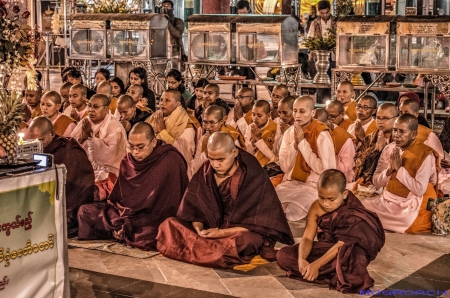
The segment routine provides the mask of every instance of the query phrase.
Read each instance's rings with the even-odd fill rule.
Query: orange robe
[[[356,105],[357,105],[356,101],[352,101],[345,109],[345,113],[351,121],[355,122],[357,118],[356,111]]]

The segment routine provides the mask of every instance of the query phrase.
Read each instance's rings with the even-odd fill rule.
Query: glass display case
[[[408,18],[402,17],[398,17],[397,34],[397,54],[399,58],[397,62],[397,70],[417,70],[429,72],[438,72],[450,69],[449,49],[450,47],[450,17],[443,17],[409,16]]]
[[[188,17],[189,62],[196,63],[218,64],[219,65],[228,64],[268,66],[266,67],[298,64],[298,45],[297,41],[298,23],[296,19],[290,16],[258,15],[192,15]]]
[[[337,57],[336,64],[338,68],[344,68],[356,69],[360,68],[377,70],[388,69],[393,69],[395,66],[395,40],[391,34],[395,31],[395,17],[385,16],[346,16],[338,19],[337,26],[337,30],[336,53]]]
[[[71,35],[70,58],[81,59],[111,59],[122,61],[143,61],[153,59],[167,58],[168,38],[167,26],[168,22],[166,18],[159,14],[75,14],[68,17],[71,27],[70,37]]]

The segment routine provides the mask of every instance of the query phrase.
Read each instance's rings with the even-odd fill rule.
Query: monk
[[[191,178],[207,159],[206,152],[206,148],[209,137],[214,133],[219,131],[224,132],[228,134],[232,137],[235,142],[236,147],[246,150],[246,146],[244,138],[237,130],[232,127],[224,124],[224,117],[226,116],[226,112],[224,108],[216,105],[212,105],[205,109],[203,117],[204,117],[203,124],[203,134],[200,139],[197,143],[195,156],[191,163]]]
[[[417,104],[417,105],[420,109],[420,99],[419,95],[413,92],[406,92],[401,94],[400,94],[398,99],[397,106],[400,106],[402,102],[408,99],[410,99],[414,100]],[[417,117],[418,119],[419,125],[422,125],[428,128],[431,128],[426,118],[420,114],[419,113]]]
[[[156,237],[159,225],[167,218],[175,216],[188,183],[186,162],[179,152],[171,145],[156,139],[153,130],[149,124],[144,122],[139,122],[130,130],[127,149],[128,153],[121,162],[118,179],[106,202],[82,205],[78,213],[78,220],[80,224],[78,239],[82,240],[99,239],[110,239],[114,237],[132,247],[136,247],[143,250],[156,250]],[[136,191],[136,186],[139,186],[139,191]]]
[[[245,136],[248,127],[252,122],[252,109],[254,104],[255,98],[254,91],[250,88],[245,87],[238,90],[236,95],[236,99],[234,107],[229,113],[226,123],[239,130],[240,133]]]
[[[278,111],[279,102],[284,98],[290,95],[290,94],[289,90],[287,86],[283,84],[279,84],[281,85],[276,85],[273,89],[271,93],[271,102],[270,106],[271,110],[271,119],[275,121],[279,116]]]
[[[118,98],[114,97],[112,97],[112,87],[109,82],[104,81],[99,83],[96,89],[96,93],[105,95],[109,98],[110,102],[109,104],[109,108],[112,114],[114,115],[117,107],[117,104]]]
[[[355,150],[352,137],[347,131],[338,126],[335,126],[329,119],[329,115],[325,109],[316,109],[315,118],[328,126],[330,134],[331,134],[334,146],[334,150],[336,157],[336,168],[345,174],[347,184],[353,181],[354,174],[353,169],[354,164]]]
[[[151,124],[155,132],[157,139],[163,140],[167,143],[172,145],[179,150],[186,160],[189,167],[191,163],[195,152],[195,138],[196,134],[195,127],[192,121],[184,108],[182,107],[181,102],[183,99],[180,92],[176,90],[166,90],[162,95],[160,101],[160,109],[145,121],[150,124]]]
[[[279,156],[279,152],[284,133],[293,125],[295,121],[293,115],[293,105],[296,98],[292,96],[287,96],[279,101],[278,106],[278,113],[279,117],[274,120],[277,124],[277,132],[275,137],[274,150],[275,155]]]
[[[377,130],[365,137],[361,145],[357,150],[355,158],[355,163],[354,172],[355,176],[354,180],[363,185],[372,185],[372,178],[377,166],[381,153],[386,146],[393,141],[392,130],[393,132],[395,120],[398,116],[398,112],[396,106],[391,103],[384,103],[378,107],[376,119]]]
[[[97,200],[105,200],[110,192],[119,172],[120,163],[126,152],[126,133],[121,123],[109,112],[109,100],[105,95],[97,94],[92,97],[87,105],[89,116],[80,121],[74,131],[72,132],[71,137],[76,139],[85,150],[92,165],[95,173],[96,184],[98,191],[95,198]]]
[[[435,133],[429,128],[425,126],[419,124],[418,129],[417,136],[417,140],[422,142],[426,145],[430,147],[434,150],[439,154],[439,161],[444,159],[444,151],[441,143],[439,139]],[[406,99],[401,102],[399,109],[400,114],[410,114],[414,116],[419,119],[419,106],[417,102],[413,99]]]
[[[122,95],[117,102],[117,109],[120,116],[119,120],[122,124],[125,130],[128,134],[131,129],[136,123],[145,121],[150,116],[149,112],[142,111],[136,107],[136,104],[131,96],[127,95]]]
[[[76,126],[76,121],[68,116],[65,115],[59,112],[61,105],[61,96],[57,92],[53,91],[49,91],[44,94],[41,99],[41,107],[42,115],[48,118],[52,123],[56,134],[65,137],[69,137]]]
[[[31,118],[29,119],[32,119],[38,116],[42,115],[40,104],[41,99],[43,91],[41,86],[38,85],[36,90],[27,89],[25,92],[25,101],[27,105],[27,106],[31,113]]]
[[[209,138],[207,146],[208,159],[194,176],[190,182],[180,205],[176,218],[170,218],[161,224],[157,238],[157,248],[164,256],[181,261],[203,266],[219,268],[231,268],[236,265],[249,263],[254,256],[259,254],[264,258],[274,260],[276,252],[273,247],[277,241],[287,244],[293,244],[293,238],[279,202],[269,179],[256,159],[248,153],[235,147],[233,138],[225,132],[216,132]]]
[[[345,118],[345,112],[343,104],[339,101],[337,100],[333,100],[327,104],[326,109],[329,119],[334,125],[338,126],[347,131],[349,127],[353,122],[353,121],[348,118]]]
[[[67,175],[65,188],[66,194],[66,206],[68,237],[76,237],[78,233],[78,227],[77,214],[78,210],[81,205],[93,202],[94,190],[94,180],[95,182],[94,171],[86,153],[76,140],[62,137],[56,134],[51,121],[43,115],[32,120],[29,127],[29,136],[33,139],[38,139],[42,141],[43,145],[44,153],[52,154],[54,164],[64,164],[67,170]]]
[[[354,87],[352,83],[349,81],[344,81],[340,83],[339,83],[338,87],[336,91],[336,100],[340,101],[343,105],[345,110],[345,118],[347,118],[354,122],[355,121],[357,120],[357,114],[356,107],[357,103],[354,99],[355,95]]]
[[[398,117],[394,124],[393,135],[394,141],[385,147],[381,154],[373,179],[374,186],[378,188],[385,187],[381,195],[363,200],[364,207],[378,214],[385,229],[399,233],[409,232],[413,233],[431,230],[431,214],[426,209],[428,198],[437,198],[433,186],[436,182],[436,163],[437,153],[431,148],[416,140],[418,125],[418,119],[412,115],[405,114]]]
[[[280,267],[287,271],[287,277],[315,283],[328,284],[330,289],[334,289],[344,293],[351,293],[365,291],[374,286],[374,281],[368,273],[367,267],[376,257],[385,243],[385,234],[380,221],[376,214],[367,210],[355,196],[346,187],[346,179],[343,173],[334,169],[328,169],[321,174],[318,183],[318,196],[309,209],[304,233],[299,244],[284,247],[277,253],[277,260]],[[317,234],[317,241],[314,240]]]
[[[355,139],[356,144],[363,142],[364,138],[376,130],[376,123],[373,117],[376,111],[377,107],[377,102],[375,98],[369,95],[364,95],[360,100],[356,106],[357,115],[357,119],[354,123],[349,126],[348,131]]]
[[[87,94],[87,89],[83,84],[78,84],[72,86],[69,91],[69,99],[70,105],[65,109],[63,113],[78,122],[82,119],[88,116],[87,101],[88,103]]]
[[[227,115],[230,111],[230,108],[226,102],[219,97],[220,95],[220,89],[218,85],[216,84],[211,83],[207,85],[206,85],[204,89],[201,104],[195,109],[195,113],[194,113],[196,118],[199,122],[201,124],[203,120],[202,115],[204,110],[211,105],[216,105],[225,108]]]
[[[144,90],[142,86],[134,84],[129,87],[127,91],[127,95],[129,95],[133,98],[135,102],[137,107],[143,111],[150,112],[148,113],[153,113],[153,109],[152,111],[147,105],[148,101],[148,99],[143,97],[144,93]]]
[[[244,137],[245,138],[247,151],[258,159],[259,163],[263,166],[267,164],[278,160],[278,156],[274,152],[274,145],[277,129],[277,125],[271,118],[270,104],[265,100],[257,100],[252,109],[252,119],[254,121],[250,124]]]
[[[285,132],[281,146],[279,156],[279,163],[281,168],[285,175],[281,184],[276,187],[276,191],[286,213],[287,220],[294,221],[305,218],[310,206],[317,197],[317,182],[320,175],[325,169],[336,168],[336,159],[335,154],[329,154],[335,151],[333,141],[328,126],[313,118],[315,114],[315,104],[313,99],[308,96],[303,96],[295,100],[293,108],[295,123]]]
[[[62,99],[62,105],[60,109],[60,112],[64,112],[66,108],[70,105],[69,97],[69,93],[70,89],[73,85],[73,84],[69,82],[65,82],[60,88],[60,95]]]

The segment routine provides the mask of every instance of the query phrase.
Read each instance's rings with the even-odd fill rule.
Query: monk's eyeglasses
[[[395,116],[391,117],[385,117],[379,118],[381,117],[376,117],[376,120],[379,121],[384,122],[397,117],[398,116]]]
[[[145,145],[142,144],[135,146],[128,143],[126,147],[128,151],[129,150],[131,152],[135,151],[140,152],[147,148],[150,145],[154,138],[147,144]]]
[[[221,119],[215,122],[213,121],[205,121],[201,122],[205,125],[203,126],[213,126],[222,121],[224,119]]]
[[[357,106],[356,104],[356,109],[361,109],[365,111],[372,110],[370,109],[374,109],[376,108],[365,105],[364,106],[359,104]]]
[[[329,113],[328,118],[329,119],[332,120],[330,119],[335,119],[340,116],[341,116],[342,113],[335,115],[330,115]]]
[[[92,105],[89,103],[87,103],[87,108],[89,109],[93,108],[92,109],[96,110],[100,108],[100,107],[104,107],[109,105]]]

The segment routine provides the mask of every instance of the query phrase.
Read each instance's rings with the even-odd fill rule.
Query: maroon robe
[[[79,211],[78,216],[80,227],[78,235],[79,239],[103,239],[111,238],[112,232],[123,229],[124,240],[128,245],[145,250],[156,249],[156,237],[160,223],[167,218],[175,215],[177,211],[188,182],[186,162],[181,154],[172,146],[158,139],[158,143],[151,155],[142,161],[137,161],[128,153],[121,162],[119,176],[106,203],[101,202],[82,206]]]
[[[279,200],[269,178],[255,157],[240,149],[238,158],[239,166],[233,176],[225,180],[218,187],[214,178],[214,171],[209,161],[206,161],[193,177],[189,184],[177,214],[177,218],[170,218],[161,224],[157,238],[158,244],[157,248],[164,256],[178,260],[204,266],[223,268],[230,268],[238,264],[249,263],[254,255],[258,254],[264,243],[273,243],[277,241],[288,244],[293,243],[293,238]],[[214,228],[225,229],[235,227],[242,227],[249,230],[245,232],[241,232],[229,237],[218,239],[208,239],[199,236],[192,227],[192,222],[202,222],[205,229]]]
[[[69,139],[55,135],[55,136],[50,144],[44,148],[44,153],[51,154],[54,156],[54,164],[64,164],[67,170],[66,189],[66,208],[68,227],[68,237],[75,237],[78,232],[77,212],[81,205],[93,202],[94,188],[94,184],[95,178],[93,169],[91,164],[84,149],[79,145],[77,141],[73,139]]]
[[[319,270],[319,275],[315,282],[329,284],[330,289],[335,289],[344,293],[350,293],[368,289],[374,285],[374,281],[370,276],[367,270],[370,261],[374,260],[376,256],[383,246],[385,241],[385,235],[381,222],[376,214],[367,210],[357,198],[350,191],[343,205],[333,212],[324,214],[317,219],[318,229],[317,237],[318,241],[314,241],[312,249],[306,260],[310,263],[320,258],[332,247],[339,241],[343,241],[345,243],[339,248],[337,257],[328,263]],[[287,276],[302,280],[302,276],[299,271],[298,262],[298,254],[299,244],[284,247],[277,253],[277,260],[280,267],[287,271]]]

